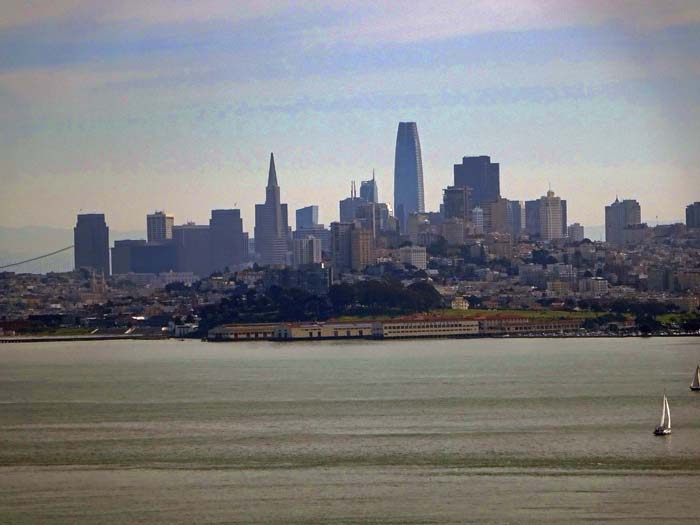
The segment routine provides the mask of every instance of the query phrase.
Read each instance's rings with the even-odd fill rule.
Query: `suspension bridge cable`
[[[75,246],[73,245],[68,246],[50,253],[28,259],[10,264],[0,266],[0,270],[16,266],[42,259],[49,257],[71,249]]]

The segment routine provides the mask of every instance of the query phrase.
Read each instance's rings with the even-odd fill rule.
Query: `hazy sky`
[[[112,229],[145,229],[145,213],[162,208],[175,214],[177,222],[207,222],[211,208],[241,207],[245,229],[253,233],[254,203],[263,201],[269,151],[274,151],[283,200],[293,209],[319,203],[322,222],[338,220],[338,200],[348,195],[351,180],[367,179],[375,167],[382,201],[393,201],[393,160],[397,123],[416,120],[422,145],[427,208],[438,209],[442,188],[452,181],[452,165],[466,155],[488,154],[501,165],[501,192],[506,198],[529,199],[543,195],[550,181],[555,192],[568,199],[569,222],[603,224],[603,207],[618,195],[640,200],[644,220],[684,218],[684,205],[700,198],[700,1],[515,0],[402,2],[362,1],[176,1],[4,0],[0,24],[0,226],[72,226],[79,210],[104,212]]]

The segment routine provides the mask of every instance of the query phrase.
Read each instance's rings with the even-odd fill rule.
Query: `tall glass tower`
[[[424,212],[424,193],[422,159],[420,144],[416,122],[400,122],[398,128],[395,155],[394,182],[394,211],[400,225],[401,232],[405,232],[407,219],[410,213],[417,212]]]

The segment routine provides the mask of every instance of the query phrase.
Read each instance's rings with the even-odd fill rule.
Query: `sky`
[[[598,226],[604,222],[604,206],[618,197],[639,199],[644,221],[683,219],[685,205],[700,198],[700,3],[695,0],[657,2],[584,0],[368,1],[175,0],[170,1],[4,0],[0,22],[0,226],[73,226],[78,212],[104,212],[112,230],[145,230],[145,215],[157,209],[174,213],[177,222],[207,223],[211,208],[241,208],[246,231],[254,228],[254,205],[264,200],[269,154],[274,151],[282,199],[289,204],[292,225],[296,208],[318,203],[322,223],[338,220],[338,201],[350,194],[350,182],[368,179],[375,168],[381,201],[393,202],[393,164],[397,125],[401,121],[416,121],[421,141],[427,210],[438,210],[443,188],[452,182],[452,166],[465,155],[488,155],[501,164],[501,193],[505,198],[525,200],[542,196],[549,186],[568,201],[569,221]]]

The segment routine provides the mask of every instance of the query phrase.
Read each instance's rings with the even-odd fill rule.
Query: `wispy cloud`
[[[700,78],[700,5],[697,1],[501,0],[406,2],[374,0],[330,1],[167,1],[5,0],[0,21],[0,171],[8,191],[0,195],[0,223],[23,224],[55,213],[40,200],[57,198],[67,225],[85,201],[105,208],[123,228],[140,226],[139,212],[157,204],[143,188],[144,179],[174,191],[159,196],[182,217],[207,217],[209,205],[227,205],[231,190],[251,227],[253,203],[260,198],[268,150],[278,150],[291,206],[318,199],[328,220],[336,218],[337,202],[346,192],[347,180],[377,167],[382,175],[382,191],[390,201],[395,122],[400,119],[419,120],[431,207],[440,199],[440,187],[449,182],[452,161],[467,153],[489,153],[503,162],[509,197],[533,196],[535,176],[556,180],[557,172],[578,174],[561,190],[573,193],[584,174],[600,169],[623,187],[640,164],[658,166],[661,158],[680,181],[690,181],[687,165],[697,165],[698,105],[697,83]],[[595,187],[580,209],[598,209],[593,201],[605,188]],[[292,191],[291,180],[303,180],[322,190],[314,197],[301,184]],[[120,198],[131,203],[129,211],[108,209]],[[683,195],[676,189],[669,210]],[[194,200],[195,187],[208,187]]]
[[[358,44],[372,44],[396,42],[416,42],[452,38],[467,35],[495,32],[533,30],[581,26],[599,26],[613,23],[631,30],[659,30],[680,25],[697,24],[700,20],[700,4],[693,0],[673,0],[662,2],[643,2],[636,0],[621,0],[614,2],[600,0],[477,0],[466,2],[456,2],[448,0],[433,0],[429,2],[413,2],[409,9],[404,3],[389,0],[368,2],[356,2],[348,4],[348,11],[354,15],[326,31],[317,32],[312,36],[317,41],[340,41]]]

